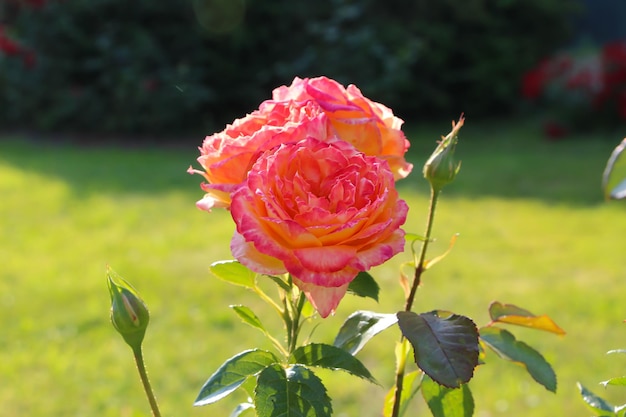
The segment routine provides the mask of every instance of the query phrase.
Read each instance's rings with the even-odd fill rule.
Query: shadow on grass
[[[154,147],[146,144],[129,146],[100,144],[87,146],[64,143],[53,143],[16,136],[0,138],[0,164],[65,182],[78,194],[85,194],[109,192],[130,193],[159,193],[175,191],[186,192],[200,196],[203,192],[198,188],[202,180],[201,176],[192,176],[186,172],[190,164],[197,165],[196,160],[198,153],[197,147],[191,145],[186,148],[178,146],[162,146]],[[45,187],[45,184],[33,184],[33,188]]]
[[[473,125],[470,120],[461,131],[457,154],[462,161],[461,171],[455,182],[444,190],[446,198],[463,197],[477,198],[492,197],[514,199],[534,199],[556,204],[593,205],[603,203],[600,187],[600,178],[610,152],[620,139],[617,135],[598,133],[567,138],[558,142],[547,142],[536,127],[527,123],[477,123]],[[187,175],[186,170],[189,165],[197,166],[198,146],[154,147],[146,144],[129,146],[104,144],[81,146],[66,143],[57,144],[31,140],[23,136],[0,138],[0,163],[47,177],[60,179],[70,185],[76,193],[88,194],[105,192],[156,193],[176,191],[189,193],[192,199],[200,196],[201,177]],[[401,190],[427,194],[428,187],[421,173],[422,165],[435,147],[439,137],[449,131],[450,126],[443,125],[410,126],[405,130],[412,145],[407,158],[414,164],[414,172],[406,179],[398,183]],[[32,184],[36,188],[46,184]]]

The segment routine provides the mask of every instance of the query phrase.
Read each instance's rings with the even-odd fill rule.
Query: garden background
[[[620,1],[406,1],[330,0],[326,2],[244,1],[5,0],[0,6],[0,313],[0,399],[6,416],[148,416],[149,412],[128,351],[108,322],[109,301],[104,273],[107,263],[137,286],[150,306],[153,319],[146,338],[146,360],[165,415],[229,415],[233,402],[195,409],[190,406],[204,380],[232,353],[263,343],[226,306],[254,303],[253,298],[209,276],[208,264],[227,257],[232,227],[226,212],[202,213],[193,204],[201,195],[197,179],[185,173],[204,137],[253,109],[277,87],[297,77],[324,75],[359,86],[368,97],[389,105],[405,122],[415,172],[398,186],[411,208],[406,230],[421,233],[428,193],[418,171],[451,121],[464,112],[467,118],[457,155],[464,161],[459,177],[443,194],[435,226],[433,251],[445,251],[450,235],[461,234],[452,254],[428,274],[416,301],[421,311],[442,307],[473,318],[480,324],[488,322],[487,305],[494,300],[517,304],[539,314],[548,313],[568,334],[563,338],[519,332],[519,336],[544,353],[559,377],[558,394],[550,394],[510,363],[482,365],[471,385],[477,404],[476,416],[586,414],[574,384],[578,381],[603,394],[598,382],[621,373],[625,362],[603,355],[607,350],[626,346],[622,333],[624,280],[622,240],[626,227],[622,204],[604,202],[598,181],[609,153],[625,135],[619,94],[597,108],[564,90],[540,100],[525,93],[523,84],[533,69],[563,51],[579,63],[626,38],[626,9]],[[397,268],[407,254],[372,272],[383,288],[380,305],[351,297],[316,332],[315,337],[328,341],[348,314],[358,308],[393,312],[401,303]],[[337,416],[376,416],[386,390],[335,374],[328,382]],[[393,354],[374,341],[359,355],[386,387],[392,384]],[[623,403],[624,392],[607,390],[606,396]],[[378,337],[396,340],[399,336],[391,331]],[[581,112],[592,121],[579,126]],[[622,93],[621,77],[612,91]],[[429,413],[418,401],[421,416]]]

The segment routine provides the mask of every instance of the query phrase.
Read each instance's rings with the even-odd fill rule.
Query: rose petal
[[[272,275],[280,275],[287,272],[282,262],[276,258],[259,252],[252,243],[246,241],[239,233],[235,232],[231,241],[231,252],[237,260],[250,269],[258,273]]]
[[[231,213],[237,227],[232,246],[233,254],[241,262],[257,272],[287,271],[324,317],[335,309],[349,284],[359,272],[382,263],[404,249],[404,232],[399,228],[405,222],[408,206],[398,198],[392,174],[387,163],[375,157],[363,155],[346,142],[323,142],[311,136],[296,143],[286,143],[265,152],[254,163],[246,179],[232,195]]]
[[[334,245],[336,246],[317,247],[298,249],[293,250],[293,254],[298,260],[302,267],[313,273],[318,272],[336,272],[345,268],[356,255],[356,251],[354,247]]]
[[[339,138],[348,142],[367,155],[375,156],[388,160],[395,179],[405,178],[411,171],[413,166],[405,161],[404,156],[410,145],[401,129],[403,120],[395,116],[390,108],[366,98],[356,86],[350,85],[346,88],[333,80],[323,77],[301,79],[296,77],[290,86],[283,86],[273,90],[273,99],[278,101],[283,100],[293,100],[300,103],[309,103],[313,101],[323,109]]]
[[[319,313],[322,318],[325,318],[336,310],[339,303],[346,293],[349,283],[338,287],[325,287],[299,281],[297,278],[294,278],[294,282],[305,294],[310,302]]]

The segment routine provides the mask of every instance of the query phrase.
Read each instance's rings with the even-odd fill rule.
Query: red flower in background
[[[21,57],[22,63],[28,69],[33,69],[36,65],[36,55],[34,51],[25,49],[22,45],[6,34],[4,26],[0,25],[0,53],[10,57]]]
[[[0,26],[0,51],[8,56],[15,56],[21,54],[21,48],[19,44],[9,37],[6,34],[3,26]]]
[[[29,7],[34,8],[36,9],[41,8],[45,5],[47,1],[45,0],[24,0],[23,3],[27,4]]]
[[[624,96],[626,88],[626,41],[619,41],[604,45],[601,54],[603,65],[603,88],[596,100],[597,104],[600,105],[610,100],[615,96],[618,107],[618,114],[622,119],[626,119],[626,112],[624,109]]]
[[[626,121],[626,91],[621,91],[618,95],[617,104],[618,102],[618,113],[621,119],[625,119]]]
[[[543,65],[539,65],[536,69],[529,71],[523,75],[522,84],[522,93],[523,97],[527,99],[532,100],[539,98],[544,88],[544,85],[546,81],[546,76]]]
[[[544,124],[543,129],[544,127],[544,132],[548,139],[552,141],[556,141],[561,139],[565,137],[568,133],[567,129],[563,126],[558,123],[553,121],[549,121]]]
[[[567,56],[562,55],[552,58],[542,60],[537,67],[524,74],[522,80],[522,94],[524,98],[531,100],[538,99],[545,91],[545,90],[552,81],[571,69],[572,65],[572,60]]]
[[[19,7],[27,7],[35,9],[39,9],[45,6],[47,2],[47,0],[9,0],[9,2],[14,4],[18,6]]]
[[[24,65],[27,69],[31,69],[35,67],[37,61],[35,53],[32,51],[25,51],[22,55],[22,61]]]
[[[586,122],[597,123],[604,121],[626,120],[626,40],[608,43],[594,50],[587,48],[576,51],[562,52],[550,58],[545,59],[523,76],[521,90],[523,97],[531,101],[547,104],[550,110],[558,113],[557,119],[561,123],[582,124]],[[562,129],[548,123],[544,128],[547,136],[553,139],[558,138],[565,134]]]

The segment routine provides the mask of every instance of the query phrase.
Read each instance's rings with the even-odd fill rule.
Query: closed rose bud
[[[452,130],[447,136],[443,137],[439,144],[424,166],[423,173],[424,177],[429,181],[433,190],[438,192],[446,185],[454,180],[460,168],[461,162],[457,161],[454,154],[456,145],[458,141],[458,132],[464,123],[464,119],[462,115],[457,123],[452,122]]]
[[[135,349],[139,349],[143,340],[149,320],[149,312],[145,304],[136,291],[131,285],[109,268],[108,267],[107,272],[109,292],[111,297],[111,320],[113,325],[122,336],[128,345]]]

